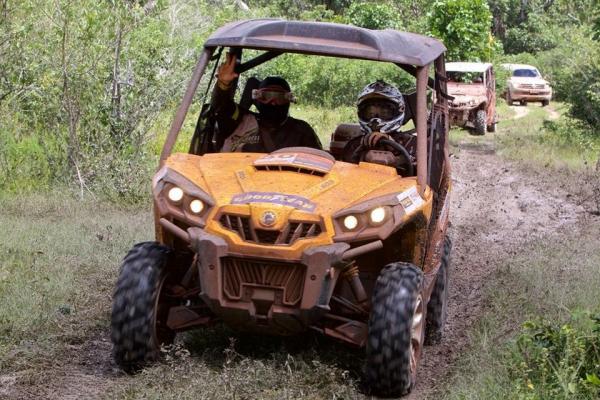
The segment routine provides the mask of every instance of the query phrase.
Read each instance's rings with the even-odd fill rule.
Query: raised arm
[[[240,75],[235,72],[236,59],[233,54],[227,53],[225,62],[218,69],[217,83],[214,89],[212,99],[212,106],[218,121],[219,127],[219,136],[223,139],[229,136],[236,128],[242,116],[238,105],[234,102],[232,93],[233,87],[233,81]]]

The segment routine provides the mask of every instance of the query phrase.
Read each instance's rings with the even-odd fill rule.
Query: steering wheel
[[[407,150],[403,145],[393,140],[385,139],[380,139],[377,144],[377,147],[382,146],[386,146],[390,147],[400,153],[400,159],[397,163],[395,167],[398,169],[405,169],[407,176],[414,176],[414,169],[409,152]],[[353,160],[357,160],[357,161],[361,159],[360,155],[365,149],[361,143],[353,152],[351,158]]]
[[[408,165],[407,169],[406,167],[407,176],[414,176],[414,169],[409,152],[407,150],[403,145],[395,141],[387,139],[379,139],[378,144],[391,147],[402,155],[404,159],[399,162],[396,166],[397,169],[401,166]]]

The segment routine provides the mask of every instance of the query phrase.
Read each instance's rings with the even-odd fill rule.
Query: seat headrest
[[[350,124],[344,123],[337,126],[334,133],[333,137],[337,140],[349,140],[360,135],[361,135],[361,128],[359,124]]]

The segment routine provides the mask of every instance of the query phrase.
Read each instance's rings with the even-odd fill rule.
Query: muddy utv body
[[[448,156],[448,111],[444,65],[444,46],[434,39],[395,30],[375,31],[338,24],[273,20],[248,20],[225,25],[208,39],[168,135],[152,185],[155,209],[156,241],[137,244],[124,259],[114,295],[112,317],[112,338],[116,363],[131,371],[160,356],[160,345],[171,343],[178,332],[221,321],[238,330],[273,335],[291,335],[312,330],[366,350],[365,381],[374,393],[391,396],[408,392],[415,383],[416,371],[425,339],[433,342],[440,339],[446,312],[450,244],[447,237],[450,184]],[[210,107],[203,106],[189,153],[171,153],[201,78],[211,63],[217,65],[224,47],[237,55],[239,74],[286,52],[393,63],[416,77],[416,91],[410,101],[416,147],[409,157],[416,173],[402,177],[394,166],[367,162],[355,164],[339,161],[329,152],[307,148],[284,148],[268,154],[215,152]],[[261,50],[259,56],[242,61],[243,49]],[[393,144],[378,150],[394,159]]]
[[[488,63],[464,62],[451,62],[446,64],[446,70],[448,79],[447,86],[449,95],[453,97],[450,103],[450,119],[451,125],[472,129],[476,134],[484,135],[486,131],[495,132],[497,120],[496,107],[496,91],[495,76],[492,64]]]

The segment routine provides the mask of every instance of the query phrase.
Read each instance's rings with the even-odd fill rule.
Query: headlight
[[[201,200],[195,199],[191,201],[189,205],[190,211],[195,214],[200,214],[204,208],[204,204]]]
[[[354,230],[358,225],[358,220],[356,216],[352,215],[349,215],[345,217],[343,221],[344,227],[349,230]]]
[[[370,211],[369,217],[372,224],[379,224],[383,222],[386,218],[386,211],[384,207],[378,207]]]
[[[377,239],[384,240],[399,229],[405,223],[426,217],[424,207],[427,203],[426,199],[419,194],[416,186],[411,186],[402,192],[389,194],[370,199],[358,204],[355,204],[332,215],[332,220],[335,231],[334,242],[358,242]]]
[[[182,189],[176,186],[173,186],[168,192],[168,197],[171,201],[176,202],[180,202],[183,197],[184,193]]]
[[[195,226],[204,227],[206,223],[206,219],[215,205],[215,202],[210,195],[195,183],[179,173],[164,166],[153,178],[153,193],[159,216],[164,217],[171,221],[176,220],[182,224],[180,227],[184,228],[190,226]]]

